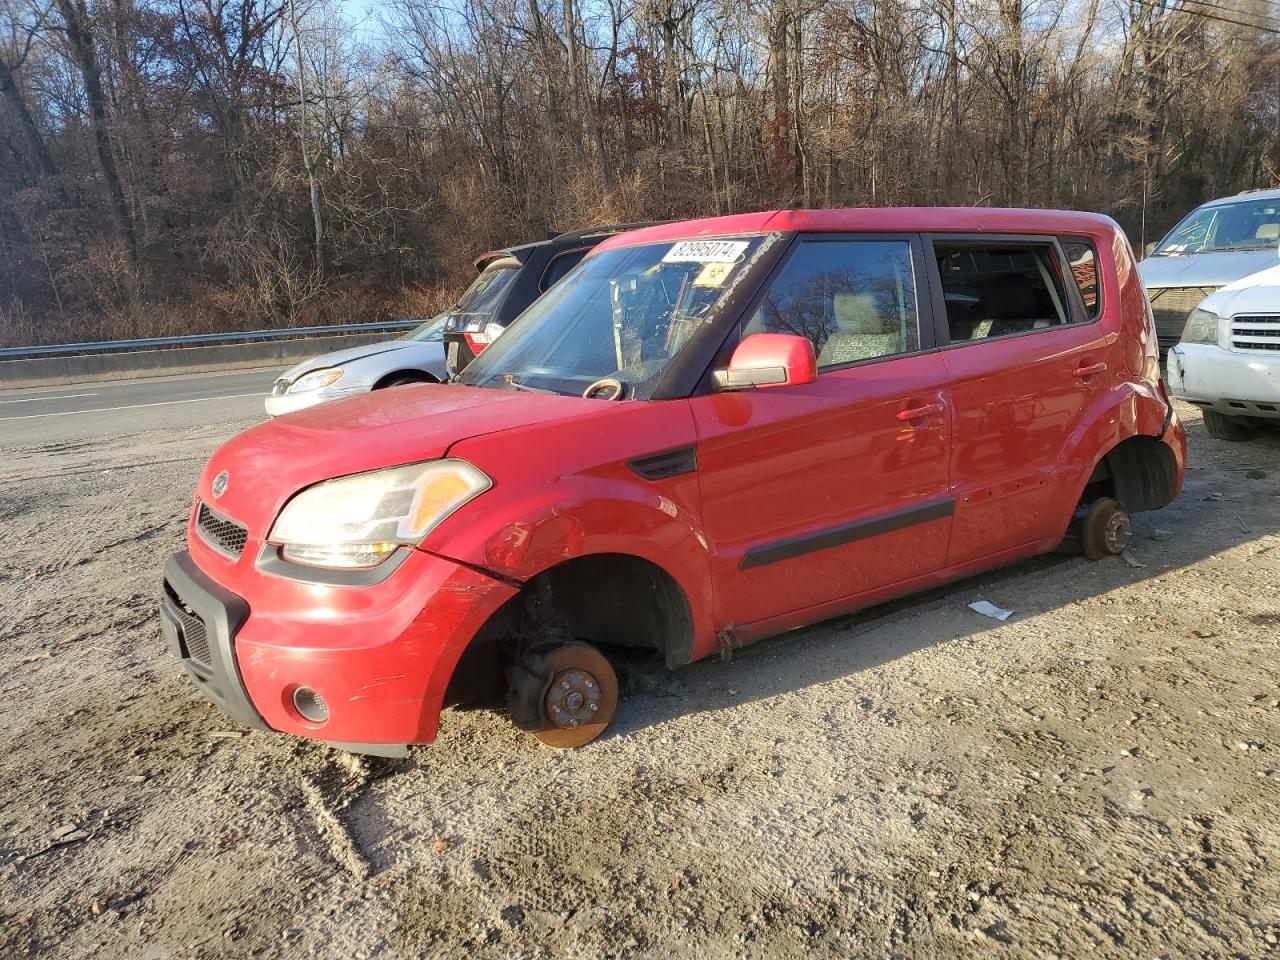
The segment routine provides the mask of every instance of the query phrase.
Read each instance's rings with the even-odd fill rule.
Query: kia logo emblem
[[[229,475],[227,471],[221,471],[214,479],[212,483],[212,492],[214,497],[217,498],[223,494],[227,488],[229,483]]]

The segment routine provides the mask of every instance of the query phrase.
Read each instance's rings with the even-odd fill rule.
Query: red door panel
[[[1111,349],[1105,331],[1097,324],[1071,326],[1005,339],[964,345],[943,352],[955,406],[951,474],[956,513],[947,563],[954,564],[1041,540],[1052,534],[1050,527],[1061,514],[1054,500],[1061,495],[1056,467],[1065,442],[1096,394],[1110,383]]]
[[[951,523],[948,458],[951,413],[945,366],[939,353],[892,358],[824,372],[813,384],[697,397],[691,400],[697,434],[704,532],[711,555],[717,621],[723,625],[747,624],[846,597],[943,567]]]

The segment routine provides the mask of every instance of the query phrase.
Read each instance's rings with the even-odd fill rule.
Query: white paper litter
[[[968,604],[969,608],[985,616],[1002,621],[1007,620],[1015,611],[1000,608],[985,600],[979,600]]]

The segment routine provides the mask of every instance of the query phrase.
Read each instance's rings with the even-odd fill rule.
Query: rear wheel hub
[[[1130,526],[1127,514],[1119,512],[1110,517],[1107,523],[1104,534],[1107,546],[1110,552],[1117,554],[1121,553],[1126,547],[1130,538]]]

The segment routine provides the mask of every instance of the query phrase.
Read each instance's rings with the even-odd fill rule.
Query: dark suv
[[[639,223],[599,226],[562,233],[545,240],[488,252],[476,258],[475,265],[480,274],[464,301],[446,323],[443,334],[446,353],[446,371],[450,377],[456,376],[504,330],[523,311],[582,259],[587,252],[602,241],[616,234],[652,224]]]

